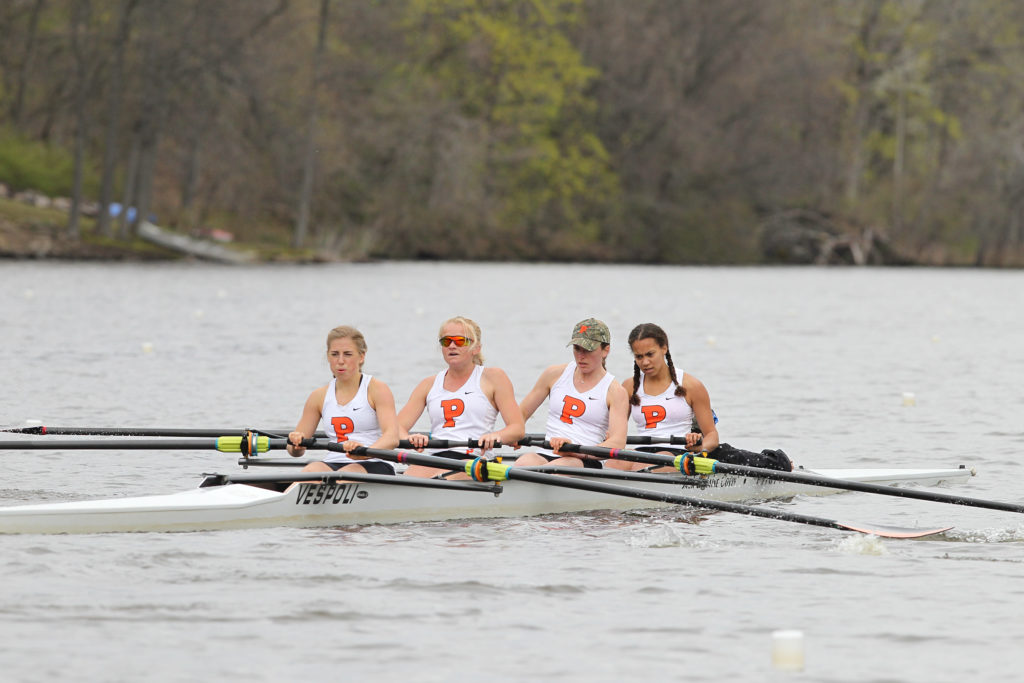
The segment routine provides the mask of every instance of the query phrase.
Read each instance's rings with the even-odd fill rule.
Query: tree
[[[317,95],[325,50],[330,0],[321,0],[317,40],[312,62],[312,75],[307,98],[308,118],[302,168],[302,177],[292,246],[300,247],[304,244],[308,227],[315,166],[316,146]]]
[[[74,0],[71,10],[71,41],[74,66],[73,90],[75,125],[73,152],[74,162],[71,202],[67,232],[68,238],[73,241],[78,241],[80,237],[80,221],[86,140],[89,130],[89,117],[87,98],[92,86],[91,69],[91,46],[88,36],[82,36],[83,32],[88,33],[91,10],[90,0]]]
[[[97,230],[100,235],[111,237],[113,233],[109,208],[113,197],[115,169],[121,133],[121,112],[124,107],[126,53],[129,47],[134,12],[140,0],[122,0],[116,28],[111,47],[113,53],[111,70],[106,88],[105,113],[106,127],[104,132],[103,149],[101,168],[101,183],[98,203],[99,213],[97,220]]]
[[[435,151],[419,182],[427,215],[416,220],[428,223],[457,221],[470,236],[481,228],[480,220],[492,222],[501,233],[517,232],[537,249],[565,249],[592,241],[597,237],[599,216],[618,191],[615,176],[608,166],[607,152],[590,125],[594,104],[585,91],[598,73],[585,65],[566,33],[580,20],[580,3],[555,0],[514,1],[412,0],[405,23],[412,46],[412,69],[402,65],[403,85],[428,102],[425,115],[431,123],[415,132],[429,137],[423,142]],[[474,197],[475,207],[453,206],[449,198]],[[460,249],[458,243],[445,243],[440,252]],[[419,226],[406,225],[406,232]]]

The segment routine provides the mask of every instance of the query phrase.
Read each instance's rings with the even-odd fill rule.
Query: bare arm
[[[563,364],[548,367],[541,375],[535,385],[519,405],[524,421],[528,420],[549,395],[551,387],[564,370],[567,364]]]
[[[627,425],[630,414],[631,416],[632,405],[630,402],[630,398],[633,394],[634,388],[634,381],[632,377],[630,377],[621,384],[626,394],[627,404]]]
[[[710,452],[717,448],[719,444],[719,436],[713,416],[709,394],[702,382],[686,372],[683,379],[683,385],[686,392],[686,399],[690,404],[698,424],[703,434],[702,440],[698,442],[699,435],[692,433],[687,434],[687,450]]]
[[[380,438],[372,444],[370,448],[385,449],[393,449],[398,446],[399,438],[399,425],[395,409],[395,403],[393,395],[389,387],[383,382],[373,378],[368,389],[368,401],[375,411],[382,434]]]
[[[622,386],[613,382],[609,387],[607,394],[607,403],[609,410],[609,425],[606,440],[597,445],[602,447],[623,449],[626,445],[626,440],[628,429],[629,410],[628,395]]]
[[[321,412],[328,384],[313,391],[305,402],[302,414],[296,428],[289,434],[287,452],[294,457],[300,457],[305,454],[306,448],[294,445],[303,440],[313,436],[321,419]]]
[[[496,442],[509,445],[517,443],[525,433],[525,420],[515,398],[513,385],[505,372],[498,368],[486,368],[483,373],[482,380],[483,389],[498,410],[505,424],[503,429],[479,436],[484,451],[491,450]]]
[[[399,439],[408,439],[419,449],[429,438],[425,435],[410,435],[408,431],[421,416],[426,406],[427,397],[433,383],[434,377],[428,377],[421,381],[415,388],[404,406],[397,416]]]

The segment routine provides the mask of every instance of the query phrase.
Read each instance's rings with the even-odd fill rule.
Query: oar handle
[[[422,448],[435,449],[482,449],[483,445],[476,439],[459,440],[437,439],[429,439]],[[400,448],[419,448],[407,440],[402,440],[398,443]],[[502,447],[501,442],[495,442],[493,447],[498,448]]]
[[[627,436],[626,443],[630,445],[655,445],[659,444],[678,445],[686,445],[686,435],[671,435],[659,436],[637,435]],[[522,445],[530,445],[525,442],[535,442],[539,444],[547,438],[545,434],[541,433],[526,433],[519,443]]]
[[[618,459],[672,467],[684,474],[690,475],[715,473],[717,460],[689,453],[674,455],[667,455],[622,449],[618,449],[596,446],[588,446],[572,443],[566,443],[559,448],[559,452],[583,454],[605,459]],[[531,445],[543,448],[551,448],[550,442],[545,441],[538,442],[534,441]]]
[[[653,453],[596,446],[585,446],[569,442],[564,444],[559,448],[559,452],[566,453],[578,453],[604,459],[617,459],[672,467],[687,475],[714,473],[716,460],[694,454],[665,455],[658,453]],[[525,437],[520,441],[521,445],[543,448],[552,449],[550,442],[541,435],[532,434]],[[681,440],[685,444],[685,436]]]
[[[685,446],[687,443],[686,435],[654,436],[631,435],[627,437],[627,444],[632,445],[656,445],[660,444],[675,445],[681,445]]]

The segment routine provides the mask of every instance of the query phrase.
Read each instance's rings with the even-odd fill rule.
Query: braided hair
[[[665,359],[670,375],[671,380],[676,386],[674,394],[685,398],[685,388],[678,382],[677,375],[669,348],[667,335],[661,327],[653,323],[644,323],[633,328],[628,337],[628,343],[631,347],[636,342],[642,339],[650,339],[660,346],[666,349]],[[639,366],[634,359],[633,388],[629,401],[631,405],[640,405],[640,400],[638,395],[641,372]]]

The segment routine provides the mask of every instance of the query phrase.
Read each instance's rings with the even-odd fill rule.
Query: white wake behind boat
[[[346,475],[346,482],[301,483],[286,491],[267,484],[271,477],[260,475],[211,475],[196,489],[172,494],[0,507],[0,533],[74,533],[213,530],[279,526],[319,527],[479,518],[512,517],[608,509],[617,511],[671,506],[667,503],[516,480],[493,483],[457,482],[374,475]],[[841,492],[837,489],[734,475],[687,476],[677,475],[642,475],[625,479],[608,471],[589,470],[578,476],[612,478],[616,484],[676,494],[698,499],[731,502],[756,501]],[[951,469],[828,469],[800,471],[831,478],[896,486],[964,483],[974,472],[963,468]]]

